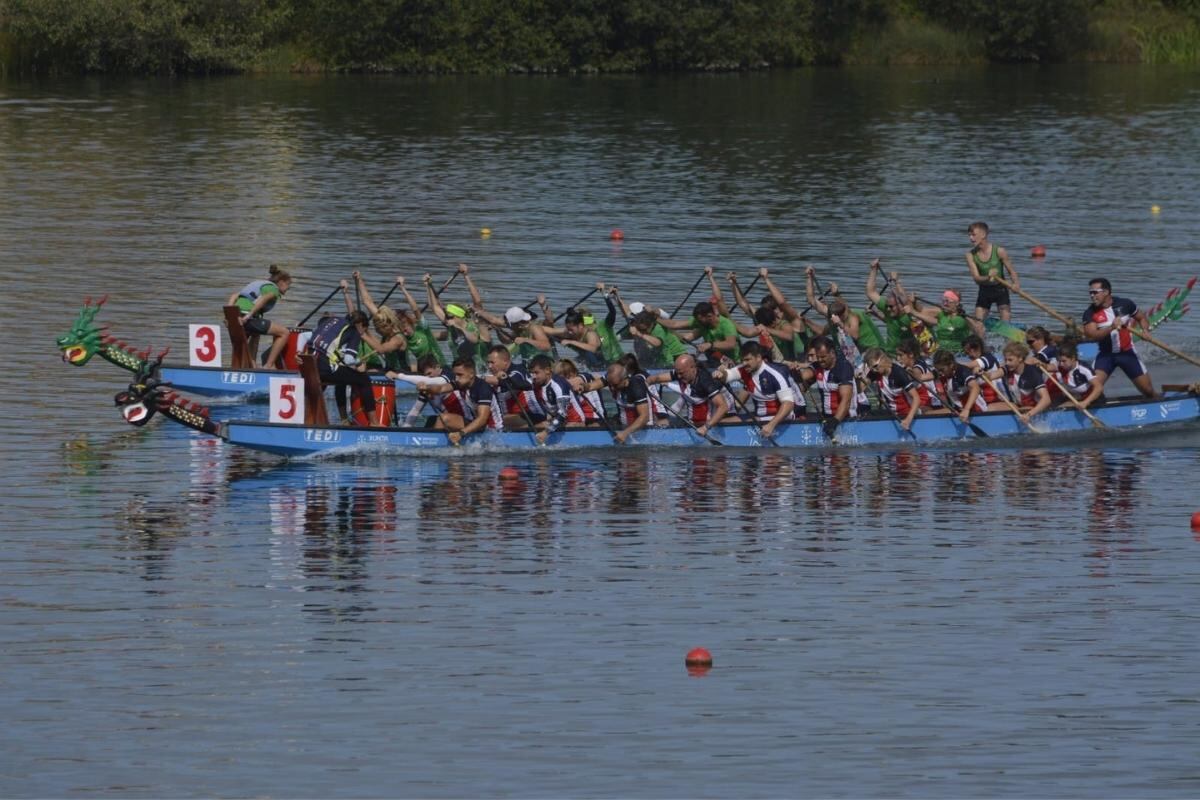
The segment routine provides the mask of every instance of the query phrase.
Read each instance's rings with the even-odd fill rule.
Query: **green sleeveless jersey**
[[[972,256],[976,265],[982,277],[986,279],[994,275],[999,278],[1006,278],[1005,269],[999,255],[999,246],[992,245],[991,256],[986,260],[981,260],[978,251],[972,251]]]

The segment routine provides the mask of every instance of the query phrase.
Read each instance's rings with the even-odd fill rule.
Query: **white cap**
[[[505,320],[511,326],[519,323],[532,321],[531,315],[522,308],[515,306],[508,309],[505,313]]]
[[[630,310],[634,315],[642,313],[646,308],[644,304],[640,302],[634,302],[630,303]]]

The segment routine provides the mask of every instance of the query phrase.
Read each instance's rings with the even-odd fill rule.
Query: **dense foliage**
[[[1188,60],[1200,39],[1200,0],[0,0],[0,61],[17,71],[178,73],[299,67],[314,69],[493,72],[736,69],[856,61],[925,60],[1056,61],[1083,57],[1104,58],[1094,40],[1106,36],[1103,49],[1147,60]]]

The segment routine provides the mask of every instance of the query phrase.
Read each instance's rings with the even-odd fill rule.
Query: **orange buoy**
[[[499,478],[506,481],[513,480],[517,480],[521,477],[519,472],[515,467],[509,466],[505,466],[499,472]]]
[[[1192,514],[1191,521],[1191,527],[1193,531],[1200,532],[1200,510]]]
[[[1031,257],[1036,258],[1042,258],[1046,257],[1046,248],[1042,245],[1035,245],[1031,250]]]
[[[610,239],[614,241],[620,241],[624,239],[624,233],[619,229],[613,229],[610,234]]]
[[[685,658],[685,663],[689,666],[696,666],[711,667],[713,663],[713,659],[711,653],[706,649],[701,647],[697,647],[688,652]]]

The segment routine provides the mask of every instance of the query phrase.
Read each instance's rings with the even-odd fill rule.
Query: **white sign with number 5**
[[[216,325],[208,324],[189,324],[189,366],[203,366],[220,367],[222,363],[221,354],[221,338],[219,329]]]
[[[303,388],[304,384],[302,378],[292,377],[270,377],[270,391],[269,422],[276,423],[303,424],[305,419],[305,410]]]

